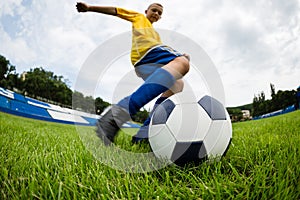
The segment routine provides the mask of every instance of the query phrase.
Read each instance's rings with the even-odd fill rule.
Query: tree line
[[[21,74],[16,73],[16,67],[9,62],[4,56],[0,55],[0,87],[6,88],[27,96],[50,103],[79,110],[90,113],[97,114],[102,113],[104,109],[111,104],[98,97],[95,99],[91,96],[84,96],[81,92],[77,91],[72,91],[66,83],[67,81],[63,76],[59,76],[50,71],[46,71],[43,67],[38,67],[32,68],[28,71]],[[142,122],[146,119],[148,115],[147,111],[143,110],[135,115],[133,119],[138,122]]]
[[[254,97],[252,103],[243,106],[227,108],[227,110],[232,119],[232,121],[241,121],[246,120],[243,115],[242,110],[249,110],[252,117],[254,117],[269,113],[283,109],[287,108],[289,106],[295,105],[296,109],[298,109],[299,103],[297,99],[297,92],[300,92],[300,91],[294,90],[284,90],[286,91],[279,90],[276,92],[274,84],[271,83],[270,86],[271,95],[271,99],[266,99],[266,97],[264,91],[263,91],[258,94],[254,95]]]
[[[290,106],[294,105],[297,110],[299,106],[299,101],[297,98],[297,92],[300,92],[300,87],[296,90],[284,90],[286,91],[279,90],[276,92],[274,84],[270,83],[271,93],[271,99],[266,99],[266,95],[265,95],[264,91],[263,91],[258,94],[254,95],[254,97],[252,103],[241,106],[228,108],[227,109],[232,121],[242,121],[247,120],[249,119],[245,119],[243,115],[242,110],[249,110],[252,117],[256,117],[265,114],[284,109]]]
[[[265,98],[265,94],[262,90],[258,95],[254,95],[253,102],[253,116],[258,116],[276,111],[287,108],[288,106],[295,105],[297,109],[298,108],[297,97],[297,90],[286,90],[284,91],[280,90],[276,92],[274,84],[270,84],[271,95],[271,99],[266,100],[268,99]]]
[[[28,71],[21,74],[21,75],[16,72],[16,67],[9,62],[4,56],[0,55],[0,87],[1,87],[16,91],[24,95],[54,104],[79,110],[90,113],[101,114],[104,109],[110,105],[110,104],[99,97],[95,99],[91,96],[84,96],[80,91],[72,91],[66,83],[68,81],[62,76],[55,75],[53,72],[45,70],[41,67],[32,68]],[[253,117],[283,109],[291,105],[297,105],[296,90],[286,91],[279,90],[276,93],[274,84],[270,84],[272,99],[267,100],[263,91],[254,96],[252,104],[233,108],[227,108],[229,114],[239,121],[243,119],[243,115],[241,110],[250,110],[251,114]],[[137,113],[133,118],[134,121],[143,122],[147,117],[149,113],[145,110],[144,110]]]

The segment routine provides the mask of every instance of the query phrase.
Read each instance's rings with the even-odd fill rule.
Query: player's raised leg
[[[144,122],[140,129],[139,130],[132,138],[132,142],[134,143],[138,143],[144,141],[148,141],[149,126],[151,119],[152,116],[155,110],[160,104],[161,103],[169,97],[173,95],[182,91],[184,86],[184,83],[182,79],[178,79],[172,87],[161,95],[156,101],[148,117]]]
[[[117,104],[112,106],[111,111],[108,112],[112,114],[103,115],[99,120],[97,127],[97,134],[105,143],[107,145],[114,141],[114,138],[120,128],[120,126],[128,120],[128,116],[132,116],[137,113],[140,109],[142,107],[155,98],[159,95],[165,92],[171,88],[174,84],[177,79],[181,79],[189,70],[189,62],[187,58],[183,56],[176,58],[161,68],[159,68],[152,73],[138,89],[129,96],[124,98]],[[113,115],[113,110],[117,110],[118,115]],[[128,115],[123,114],[127,112]],[[109,127],[112,126],[112,128]]]

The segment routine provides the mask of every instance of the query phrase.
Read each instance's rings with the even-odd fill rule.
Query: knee
[[[185,56],[181,56],[174,59],[174,60],[167,64],[168,65],[163,66],[163,68],[172,74],[177,80],[183,77],[188,72],[190,68],[189,61]]]
[[[180,79],[176,81],[177,89],[177,93],[182,92],[184,87],[184,81],[181,79]]]
[[[184,87],[184,81],[181,79],[177,80],[176,81],[172,88],[171,89],[174,94],[182,92]]]
[[[180,56],[182,57],[178,57],[180,58],[179,61],[182,67],[181,68],[181,73],[184,75],[189,72],[190,66],[189,60],[188,60],[186,56]]]
[[[184,81],[182,79],[178,79],[171,88],[162,94],[162,97],[169,97],[177,93],[179,93],[183,91],[184,85]]]

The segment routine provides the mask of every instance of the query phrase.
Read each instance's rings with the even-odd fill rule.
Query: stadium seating
[[[12,114],[30,118],[49,121],[54,122],[69,124],[76,124],[81,125],[94,126],[99,118],[99,116],[97,115],[62,107],[43,102],[37,100],[32,98],[26,97],[22,95],[0,87],[0,111]],[[124,124],[124,127],[140,127],[135,124],[129,123]]]

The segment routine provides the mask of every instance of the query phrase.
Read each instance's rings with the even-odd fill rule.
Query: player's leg
[[[132,142],[137,143],[148,140],[149,125],[151,120],[151,118],[155,110],[158,106],[161,103],[166,99],[171,96],[182,91],[184,86],[184,83],[182,79],[178,79],[172,87],[161,95],[156,101],[151,112],[150,113],[147,119],[146,119],[141,127],[137,133],[132,138]]]
[[[175,59],[162,67],[164,69],[168,71],[176,80],[180,79],[188,72],[190,67],[188,58],[185,56],[181,56],[176,58]]]
[[[107,145],[111,143],[109,141],[113,142],[114,138],[122,124],[129,120],[128,116],[132,116],[137,113],[140,109],[142,107],[155,98],[159,95],[165,92],[171,88],[174,84],[177,79],[181,79],[189,70],[189,61],[183,56],[181,56],[176,58],[161,68],[159,68],[152,73],[138,89],[129,96],[124,98],[117,104],[112,106],[110,114],[102,116],[99,121],[97,125],[97,134]],[[119,114],[114,116],[114,109]],[[125,115],[126,111],[129,115]],[[102,139],[107,138],[108,140]],[[109,127],[112,126],[112,128]]]
[[[182,79],[178,79],[171,88],[163,93],[162,93],[161,97],[165,97],[167,98],[177,93],[182,92],[182,91],[184,87],[184,81]]]
[[[155,98],[159,95],[165,92],[171,88],[175,84],[176,80],[181,79],[189,70],[189,61],[183,56],[176,58],[161,68],[156,69],[145,81],[136,91],[129,96],[121,100],[118,105],[128,110],[131,116],[135,114],[139,111],[139,109]]]
[[[112,106],[102,113],[101,116],[96,125],[96,133],[99,138],[103,141],[105,145],[110,145],[114,140],[114,138],[116,134],[119,130],[123,123],[129,120],[130,116],[126,109],[116,105],[112,105]]]
[[[162,68],[158,68],[155,72],[152,73],[138,89],[129,96],[124,98],[116,104],[111,106],[110,110],[99,119],[97,125],[97,130],[96,130],[98,137],[104,141],[105,145],[109,145],[110,143],[114,141],[114,138],[123,123],[124,123],[130,119],[130,116],[132,116],[143,106],[160,94],[164,92],[174,84],[175,80],[173,76],[169,72]]]

